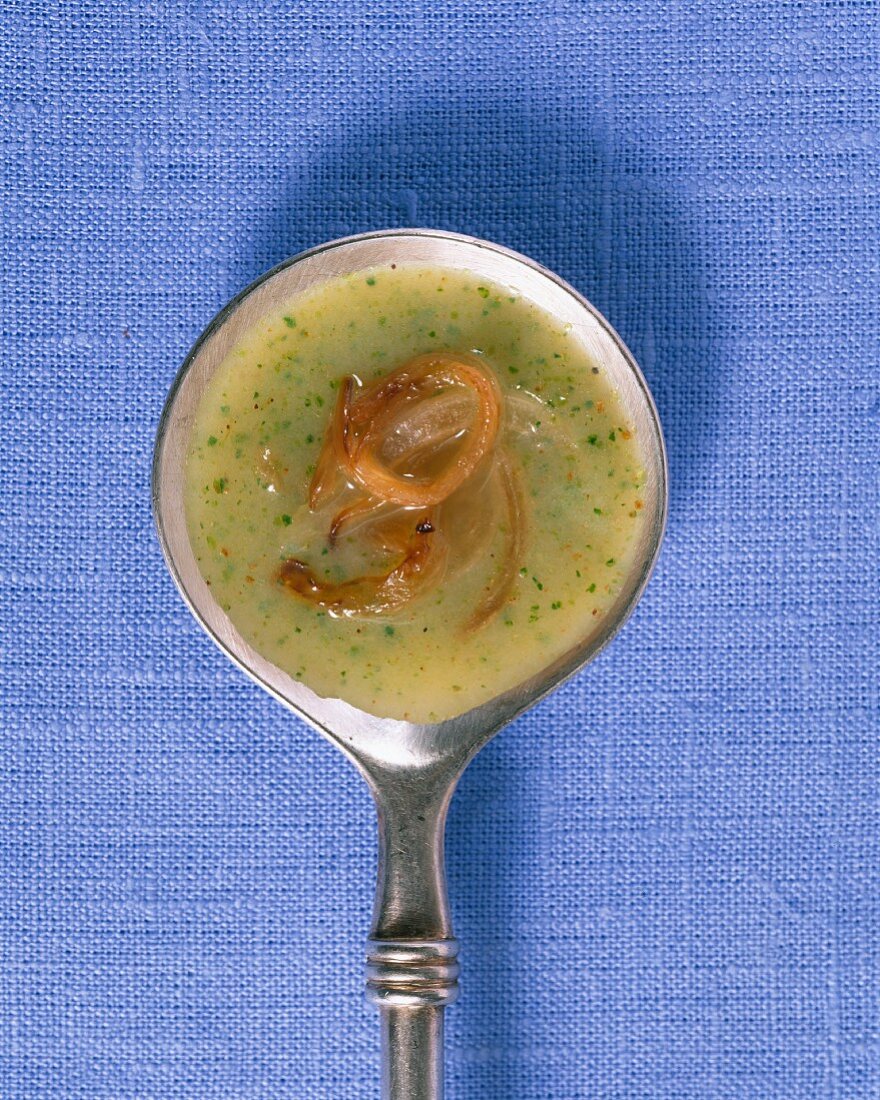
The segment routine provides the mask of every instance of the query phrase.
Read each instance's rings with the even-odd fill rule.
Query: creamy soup
[[[615,391],[570,329],[510,287],[495,285],[459,270],[397,265],[363,271],[313,288],[259,321],[234,347],[207,386],[195,419],[187,460],[186,519],[195,556],[213,595],[245,639],[262,655],[321,696],[338,697],[374,715],[431,723],[463,713],[537,673],[597,629],[629,573],[642,521],[643,461],[639,441]]]

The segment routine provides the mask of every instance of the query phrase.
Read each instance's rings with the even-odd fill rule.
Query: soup
[[[641,525],[644,472],[639,440],[618,396],[571,329],[510,287],[493,284],[461,270],[401,264],[368,269],[315,286],[254,325],[232,349],[208,383],[195,417],[186,466],[186,520],[193,551],[213,595],[245,640],[269,660],[322,696],[337,697],[380,717],[432,723],[463,713],[537,673],[596,631],[617,597],[633,561]]]

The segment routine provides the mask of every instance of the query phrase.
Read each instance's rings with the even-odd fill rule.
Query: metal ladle
[[[303,253],[267,273],[226,306],[198,339],[176,378],[163,411],[155,448],[152,489],[155,518],[166,562],[188,606],[217,644],[248,674],[343,751],[367,780],[378,809],[379,843],[378,885],[367,957],[367,997],[380,1010],[383,1054],[382,1093],[385,1100],[441,1100],[443,1089],[443,1013],[458,994],[457,943],[452,932],[444,869],[444,826],[450,799],[466,764],[497,731],[587,663],[619,629],[639,598],[657,557],[667,515],[667,468],[663,440],[654,405],[641,372],[618,336],[596,310],[572,288],[535,263],[500,246],[440,231],[398,230],[345,238]],[[509,286],[559,319],[583,344],[617,393],[642,445],[645,472],[643,521],[632,567],[612,608],[577,646],[511,690],[466,713],[433,725],[378,718],[337,699],[322,698],[262,657],[242,637],[215,600],[198,567],[187,533],[184,508],[185,462],[196,409],[212,375],[241,336],[264,315],[287,305],[294,296],[329,278],[391,263],[462,269],[494,283]]]

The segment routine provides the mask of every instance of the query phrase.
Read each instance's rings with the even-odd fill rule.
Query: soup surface
[[[457,270],[398,265],[367,270],[314,287],[255,325],[236,345],[213,376],[198,407],[187,459],[186,517],[191,544],[211,592],[244,638],[265,657],[322,696],[337,697],[378,716],[432,723],[465,712],[538,672],[597,629],[628,575],[642,518],[643,466],[639,442],[617,395],[571,330],[515,291]],[[343,386],[364,395],[417,356],[463,360],[496,386],[502,415],[491,453],[437,511],[383,504],[361,521],[356,512],[331,538],[331,517],[364,498],[343,468],[326,483],[321,504],[310,510],[315,473]],[[402,523],[414,538],[441,540],[444,552],[402,601],[359,607],[320,594],[393,571],[406,552],[393,533]],[[466,392],[438,385],[433,401],[462,400],[435,461],[447,470],[480,426]],[[311,579],[309,592],[296,591],[284,579],[292,564]],[[499,454],[518,503],[500,489]],[[395,468],[406,478],[406,452]]]

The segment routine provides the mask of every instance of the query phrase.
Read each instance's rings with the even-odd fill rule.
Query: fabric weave
[[[448,1096],[519,1100],[865,1100],[880,1094],[880,809],[878,803],[880,340],[880,80],[878,4],[869,2],[573,0],[432,3],[379,0],[130,4],[10,0],[3,36],[2,337],[0,851],[0,1097],[10,1100],[261,1100],[374,1097],[378,1089],[378,1023],[360,995],[375,863],[373,813],[365,788],[344,759],[240,675],[197,629],[166,575],[151,525],[148,484],[153,436],[164,397],[187,348],[215,310],[262,270],[300,249],[354,231],[417,224],[473,233],[522,250],[574,282],[618,328],[649,377],[668,437],[673,488],[670,530],[658,570],[632,622],[589,669],[498,737],[471,766],[454,801],[447,839],[451,897],[463,954],[463,998],[448,1014]]]

